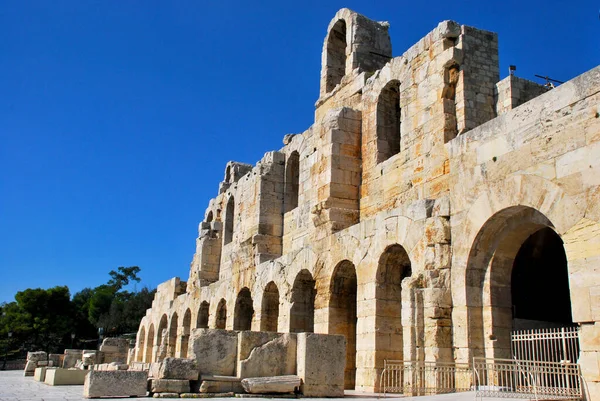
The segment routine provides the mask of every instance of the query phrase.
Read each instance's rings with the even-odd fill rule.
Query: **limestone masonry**
[[[553,89],[513,76],[500,80],[497,34],[445,20],[400,56],[393,58],[387,23],[374,21],[344,8],[331,19],[323,47],[319,98],[316,103],[314,124],[303,133],[284,136],[282,149],[268,152],[255,166],[229,161],[216,197],[210,200],[202,220],[187,283],[176,277],[160,285],[153,304],[140,324],[133,360],[148,363],[171,357],[187,358],[195,351],[190,336],[196,328],[270,332],[340,334],[346,337],[344,387],[379,392],[379,379],[385,360],[471,363],[473,357],[512,358],[511,331],[579,326],[578,360],[592,400],[600,399],[600,66]],[[328,343],[337,339],[300,336],[277,337],[284,356],[290,341],[302,352],[302,360],[281,358],[281,375],[297,374],[309,390],[311,376],[329,373],[327,363],[311,364],[322,350],[344,349]],[[222,372],[216,374],[244,377],[240,350],[223,348]],[[313,384],[316,392],[324,383]]]

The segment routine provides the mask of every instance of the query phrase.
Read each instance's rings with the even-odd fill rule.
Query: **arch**
[[[417,309],[415,303],[411,297],[415,294],[403,294],[402,287],[403,280],[412,275],[411,261],[404,247],[398,244],[388,245],[380,257],[377,265],[375,295],[376,299],[375,322],[375,329],[377,333],[375,348],[377,350],[376,367],[383,368],[383,360],[388,359],[404,360],[404,331],[409,329],[410,338],[417,338],[416,333],[410,333],[411,328],[418,326],[414,316],[406,316],[406,320],[413,323],[404,325],[402,313],[403,306],[417,316]],[[403,305],[403,297],[407,300],[407,305]]]
[[[169,328],[167,344],[168,344],[167,355],[169,357],[175,357],[177,340],[178,322],[178,315],[175,311],[171,318],[170,326]]]
[[[307,269],[303,269],[297,275],[292,288],[291,301],[292,304],[290,314],[290,333],[305,332],[314,332],[314,305],[316,293],[315,286],[315,281],[310,273]]]
[[[191,311],[189,308],[185,311],[182,326],[182,333],[180,353],[180,358],[186,358],[188,353],[189,339],[191,327]]]
[[[356,378],[356,337],[357,315],[357,280],[356,269],[353,263],[345,259],[337,265],[334,270],[330,286],[329,321],[329,334],[343,334],[346,338],[346,361],[344,385],[345,389],[354,389]]]
[[[280,303],[279,296],[279,292],[276,284],[272,281],[267,284],[263,293],[261,312],[261,316],[260,331],[277,332],[278,328],[279,308]]]
[[[339,19],[333,26],[328,35],[326,49],[326,92],[330,92],[340,83],[346,72],[346,63],[347,45],[346,34],[347,32],[346,23],[343,19]]]
[[[215,328],[218,329],[225,329],[226,327],[227,309],[226,305],[226,301],[225,299],[221,299],[217,307],[216,314]]]
[[[144,353],[145,351],[145,341],[146,331],[144,326],[141,326],[140,330],[138,334],[138,346],[136,358],[135,360],[138,362],[143,362]]]
[[[209,308],[210,304],[206,301],[203,301],[200,306],[199,308],[196,327],[199,328],[208,328],[209,316]]]
[[[224,229],[223,244],[225,245],[231,242],[233,237],[234,226],[235,206],[235,201],[233,196],[231,196],[228,201],[226,208],[225,226]]]
[[[289,156],[286,163],[285,178],[285,191],[284,212],[289,212],[298,206],[299,188],[299,169],[300,157],[298,151],[293,151]]]
[[[168,318],[166,314],[163,314],[159,323],[158,329],[156,335],[156,343],[157,349],[156,356],[153,362],[159,362],[163,360],[167,356],[168,346],[168,338],[169,336],[167,328],[168,328]]]
[[[213,214],[212,210],[207,214],[206,221],[206,222],[211,223],[213,220]]]
[[[396,80],[392,80],[385,85],[378,97],[376,111],[377,151],[377,163],[383,162],[401,151],[401,117],[400,94],[400,82]]]
[[[225,177],[225,183],[230,183],[231,179],[231,165],[228,164],[226,168]]]
[[[236,301],[234,311],[234,321],[233,330],[251,330],[252,319],[254,314],[253,303],[250,291],[246,286],[239,291]]]
[[[523,305],[522,294],[512,294],[513,290],[520,291],[524,284],[529,295],[526,303],[537,304],[532,298],[532,294],[543,298],[542,303],[544,310],[546,305],[555,305],[556,301],[566,302],[564,293],[558,297],[546,288],[535,289],[536,283],[522,277],[527,266],[522,266],[523,261],[528,262],[553,259],[564,271],[561,276],[553,275],[549,282],[563,280],[562,288],[568,290],[568,279],[567,262],[562,241],[556,232],[552,223],[543,213],[531,207],[519,205],[506,208],[495,213],[483,224],[475,237],[468,256],[466,274],[466,293],[470,344],[471,356],[481,356],[497,358],[511,358],[510,333],[514,327],[514,300]],[[526,320],[539,320],[540,316],[552,316],[549,314],[533,315],[525,313]],[[546,252],[545,256],[541,259],[534,256],[536,252]],[[540,276],[537,283],[547,283]],[[512,281],[513,277],[517,280],[514,287]],[[570,308],[570,292],[567,300]],[[549,239],[549,244],[542,243]]]
[[[146,363],[150,363],[153,362],[153,352],[155,336],[154,328],[154,324],[151,324],[149,328],[147,337],[146,346],[144,357],[143,361]]]

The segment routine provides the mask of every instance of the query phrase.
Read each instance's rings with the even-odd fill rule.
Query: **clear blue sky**
[[[303,132],[313,121],[314,103],[318,97],[321,49],[328,23],[338,9],[346,6],[373,19],[389,21],[394,55],[399,55],[441,21],[447,19],[499,33],[501,75],[506,77],[509,63],[517,65],[517,75],[531,80],[536,73],[565,81],[600,64],[600,2],[517,1],[303,1],[296,4],[289,1],[37,1],[5,0],[0,5],[0,302],[13,300],[15,292],[28,288],[68,285],[72,293],[107,282],[109,271],[120,266],[140,265],[143,285],[152,287],[176,275],[187,281],[198,226],[210,198],[215,196],[228,159],[255,164],[266,151],[281,148],[284,134]]]

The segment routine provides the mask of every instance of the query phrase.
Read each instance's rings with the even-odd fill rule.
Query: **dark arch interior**
[[[344,20],[339,20],[334,25],[328,36],[327,43],[327,63],[326,92],[329,92],[335,88],[341,81],[345,74],[346,56],[346,24]]]
[[[265,288],[263,296],[261,316],[261,331],[276,332],[278,328],[279,306],[279,292],[275,282],[270,282]]]
[[[203,301],[200,306],[198,315],[197,324],[197,328],[208,328],[209,314],[209,303],[205,301]]]
[[[253,304],[250,291],[248,288],[243,288],[239,293],[236,302],[234,313],[234,330],[251,330],[252,317],[254,313]]]
[[[290,155],[286,164],[285,179],[285,212],[292,210],[298,206],[299,186],[299,153],[295,151],[290,154]]]
[[[357,281],[356,270],[354,264],[347,260],[340,263],[336,268],[333,275],[330,289],[331,293],[330,310],[330,334],[344,334],[347,343],[346,348],[345,389],[355,389],[356,367],[356,335],[357,313]]]
[[[224,244],[228,244],[232,241],[234,226],[234,211],[235,205],[234,196],[230,197],[226,207],[225,227],[224,234]]]
[[[302,270],[295,279],[292,291],[292,305],[290,313],[290,332],[314,332],[314,303],[316,294],[315,285],[315,281],[307,270]]]
[[[223,298],[219,303],[217,308],[216,317],[216,321],[215,328],[220,329],[225,329],[226,325],[227,310],[226,306],[226,302]]]
[[[567,260],[562,240],[551,228],[543,228],[527,238],[520,248],[514,260],[511,278],[511,288],[513,319],[513,323],[516,329],[547,327],[549,322],[558,325],[572,325],[572,320]]]
[[[395,80],[388,83],[381,92],[378,99],[376,112],[377,120],[377,162],[379,163],[388,159],[394,155],[400,153],[401,125],[400,92],[400,82]]]

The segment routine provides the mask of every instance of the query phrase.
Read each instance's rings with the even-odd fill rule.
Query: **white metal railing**
[[[582,399],[581,374],[578,363],[558,362],[551,362],[509,359],[473,358],[473,370],[475,374],[475,388],[477,397],[533,398],[538,399],[567,399],[578,400]]]
[[[579,327],[561,327],[559,328],[551,328],[515,331],[511,333],[511,347],[513,358],[519,360],[537,361],[558,362],[568,362],[572,363],[577,362],[579,354]]]
[[[474,377],[473,372],[469,364],[417,361],[385,360],[384,367],[380,379],[380,388],[383,393],[401,393],[414,396],[423,395],[452,393],[472,390]]]

